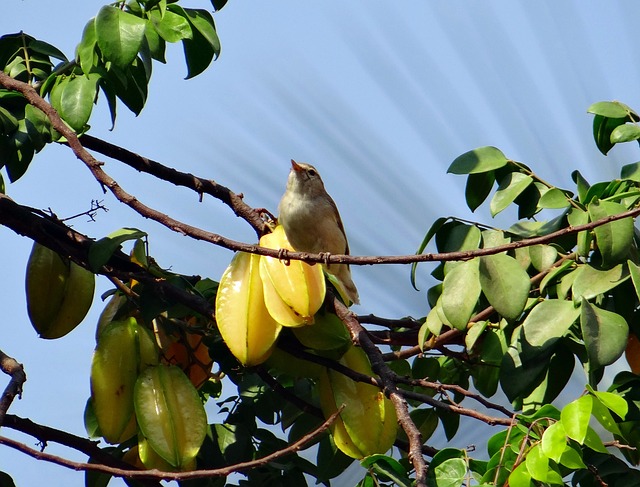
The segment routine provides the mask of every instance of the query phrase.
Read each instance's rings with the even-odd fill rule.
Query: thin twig
[[[163,480],[183,480],[227,476],[233,473],[260,467],[287,455],[301,450],[326,431],[343,409],[340,408],[315,429],[287,447],[255,460],[240,463],[217,469],[198,470],[187,472],[164,472],[156,469],[146,470],[140,470],[117,468],[101,464],[78,462],[72,461],[61,457],[36,450],[15,440],[0,436],[0,443],[15,449],[37,459],[57,464],[74,470],[95,471],[109,474],[116,477]]]

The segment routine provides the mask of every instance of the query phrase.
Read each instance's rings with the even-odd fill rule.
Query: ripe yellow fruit
[[[216,297],[216,320],[218,328],[223,339],[233,355],[245,366],[257,365],[265,361],[269,356],[281,329],[281,325],[272,317],[266,307],[264,300],[263,287],[259,272],[259,266],[260,256],[239,252],[235,256],[221,278]]]
[[[95,275],[89,271],[42,245],[35,242],[27,265],[26,282],[27,308],[30,321],[41,338],[50,339],[60,338],[74,329],[85,317],[92,303],[95,285]]]
[[[325,298],[326,288],[324,276],[321,265],[310,265],[302,261],[292,260],[286,264],[276,258],[261,256],[260,261],[260,275],[263,285],[266,306],[273,318],[284,326],[296,327],[313,323],[314,316],[320,308]],[[282,226],[278,225],[272,232],[263,236],[260,240],[260,245],[268,248],[294,250],[288,241]]]
[[[331,432],[336,446],[348,456],[358,459],[377,453],[385,453],[392,446],[397,434],[397,418],[392,402],[375,386],[355,381],[336,371],[328,368],[322,372],[319,382],[320,405],[326,418],[335,413],[341,405],[345,406],[336,420],[331,426]],[[370,363],[362,349],[352,346],[338,362],[353,370],[369,375],[373,375]]]
[[[91,371],[91,395],[93,407],[100,431],[107,442],[114,444],[122,442],[135,434],[135,429],[130,425],[134,411],[133,394],[135,384],[139,374],[147,367],[158,363],[158,350],[151,333],[132,317],[122,321],[115,321],[106,325],[99,337],[97,346],[94,352]]]

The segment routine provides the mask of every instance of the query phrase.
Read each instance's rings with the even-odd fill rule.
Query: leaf
[[[135,240],[148,236],[145,232],[134,228],[123,228],[93,243],[89,249],[88,258],[90,267],[95,273],[107,262],[124,241]]]
[[[583,298],[581,306],[581,316],[580,321],[583,338],[591,367],[595,369],[611,364],[617,360],[623,353],[627,343],[628,333],[628,325],[625,319],[618,314],[596,307]]]
[[[430,408],[429,409],[419,408],[411,411],[410,415],[413,422],[420,432],[422,437],[422,440],[425,441],[429,439],[435,431],[439,422],[438,417],[434,410]]]
[[[584,230],[577,233],[577,251],[579,256],[586,257],[591,253],[591,232]],[[570,226],[577,226],[589,223],[589,214],[584,210],[576,208],[572,208],[570,212],[567,215],[567,219]]]
[[[524,342],[523,347],[524,360],[532,360],[538,357],[553,345],[558,340],[566,334],[575,320],[577,319],[580,313],[580,309],[575,307],[571,301],[567,301],[554,299],[549,299],[541,302],[532,309],[523,322],[521,330],[522,338]]]
[[[434,472],[437,487],[459,487],[462,483],[466,476],[467,470],[466,464],[464,460],[460,458],[452,458],[436,466]]]
[[[451,324],[456,328],[460,330],[465,330],[467,326],[469,319],[472,315],[481,292],[481,288],[479,278],[479,263],[478,259],[474,259],[459,264],[446,274],[443,284],[443,290],[441,299],[443,312]]]
[[[448,220],[448,217],[441,217],[436,220],[432,225],[423,239],[417,251],[416,250],[416,255],[420,255],[424,250],[430,241],[433,237]],[[410,277],[411,283],[414,289],[418,291],[416,284],[416,273],[418,262],[413,262],[411,268],[411,273]]]
[[[481,232],[477,226],[465,224],[458,221],[452,221],[443,225],[436,234],[436,245],[439,252],[453,252],[470,250],[474,250],[478,248],[481,238]]]
[[[588,300],[605,293],[618,286],[628,279],[630,275],[627,266],[620,264],[608,270],[599,270],[589,264],[579,266],[576,272],[576,276],[572,286],[573,299],[577,304],[583,298]]]
[[[465,153],[457,157],[450,166],[447,172],[455,174],[473,174],[486,172],[503,167],[508,164],[509,160],[506,157],[499,149],[490,146],[486,146]]]
[[[628,179],[636,182],[640,182],[640,162],[624,165],[621,169],[621,179]]]
[[[585,395],[566,405],[561,412],[561,421],[567,436],[582,444],[584,443],[589,427],[589,421],[591,416],[593,397],[589,395]]]
[[[557,188],[552,188],[544,193],[541,197],[538,203],[538,208],[553,209],[560,209],[568,207],[570,204],[570,197],[563,191]]]
[[[572,267],[576,263],[571,260],[565,260],[559,265],[550,270],[545,276],[540,283],[540,293],[542,294],[548,285],[555,282],[557,277],[564,273]],[[563,298],[565,296],[558,296],[559,298]]]
[[[93,104],[97,94],[97,84],[100,77],[96,74],[91,74],[86,76],[74,76],[66,79],[60,95],[60,116],[77,132],[82,132],[86,125],[89,119],[93,109]]]
[[[487,198],[495,182],[495,175],[493,171],[488,171],[480,173],[470,174],[467,179],[465,190],[465,198],[468,206],[473,213]]]
[[[597,244],[603,259],[603,265],[610,267],[626,259],[633,240],[634,229],[633,218],[629,217],[599,226],[594,229]],[[597,221],[612,215],[616,215],[626,211],[625,207],[619,203],[608,201],[596,201],[589,204],[588,209],[591,221]]]
[[[361,464],[364,468],[373,470],[377,474],[393,482],[400,487],[411,487],[412,484],[407,475],[406,469],[398,461],[391,457],[380,454],[374,454],[361,460]]]
[[[40,54],[50,57],[52,57],[64,62],[68,61],[64,53],[54,46],[46,42],[34,39],[29,42],[28,47],[32,50]]]
[[[616,127],[612,132],[610,136],[610,141],[615,144],[616,143],[621,143],[628,142],[640,139],[640,126],[633,124],[625,124]]]
[[[591,105],[587,110],[588,113],[610,118],[624,118],[635,113],[631,108],[621,102],[613,101],[603,101],[601,102],[597,102]]]
[[[514,201],[534,180],[529,176],[519,172],[512,172],[499,181],[498,189],[495,194],[490,203],[491,216],[495,216],[502,211]]]
[[[559,463],[563,453],[567,447],[567,440],[566,433],[562,424],[562,422],[555,422],[544,431],[541,443],[542,450],[545,455],[557,463]]]
[[[509,487],[532,487],[533,485],[531,476],[528,471],[526,462],[522,462],[510,473],[508,479],[508,483]]]
[[[574,170],[571,174],[572,179],[577,187],[579,201],[582,203],[585,203],[584,198],[586,194],[590,187],[590,185],[578,170]]]
[[[558,253],[555,247],[548,245],[536,245],[528,247],[529,253],[533,267],[540,272],[545,271],[551,267],[556,261]]]
[[[193,35],[192,39],[183,39],[183,45],[188,68],[187,80],[203,72],[210,64],[213,59],[219,55],[220,51],[220,42],[217,35],[213,18],[209,12],[205,10],[195,9],[184,9],[186,17],[192,27]]]
[[[482,290],[490,304],[495,308],[498,313],[507,319],[516,319],[522,312],[527,300],[530,288],[529,275],[523,270],[515,259],[505,254],[497,254],[480,257],[479,275]]]
[[[133,62],[141,48],[144,37],[146,21],[145,20],[115,7],[106,5],[101,8],[95,20],[95,28],[97,44],[106,60],[110,61],[117,67],[124,70]]]
[[[615,413],[621,418],[624,419],[627,414],[629,409],[629,405],[625,399],[619,395],[611,392],[597,391],[593,391],[593,393],[599,401],[600,401],[609,409]]]
[[[174,11],[168,10],[162,16],[157,10],[152,10],[150,13],[150,18],[157,32],[161,38],[168,42],[173,43],[186,39],[192,38],[192,29],[189,23],[185,17],[179,14]]]

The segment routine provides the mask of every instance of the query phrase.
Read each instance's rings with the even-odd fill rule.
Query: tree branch
[[[0,370],[11,377],[9,382],[0,398],[0,428],[4,423],[7,411],[16,396],[21,397],[23,384],[25,383],[27,379],[22,364],[18,363],[17,361],[0,350]]]
[[[182,172],[140,155],[126,149],[90,135],[84,133],[81,137],[81,142],[85,148],[96,151],[110,158],[120,161],[141,172],[147,173],[165,181],[191,189],[200,195],[208,194],[220,200],[229,206],[237,216],[242,218],[250,224],[259,236],[269,231],[259,212],[242,201],[242,196],[233,192],[228,188],[212,180],[199,177],[189,173]]]
[[[130,466],[126,468],[119,468],[101,464],[76,462],[57,456],[36,450],[14,440],[0,436],[0,443],[22,452],[39,460],[43,460],[76,470],[101,472],[118,477],[141,479],[170,480],[184,480],[225,476],[233,473],[260,467],[287,455],[301,450],[326,431],[342,410],[341,407],[318,427],[292,444],[282,449],[258,459],[239,463],[218,469],[198,470],[186,472],[164,472],[156,469],[148,470],[137,470]]]
[[[439,262],[468,260],[478,256],[491,255],[524,247],[541,244],[547,244],[560,237],[592,229],[611,222],[640,215],[640,208],[633,209],[592,222],[574,227],[570,226],[543,236],[525,239],[494,247],[469,251],[430,254],[383,256],[358,256],[322,253],[318,254],[311,254],[304,252],[291,252],[284,249],[271,249],[235,241],[214,233],[205,231],[172,218],[142,203],[128,193],[112,178],[101,169],[102,163],[95,159],[83,146],[74,132],[64,123],[55,109],[41,97],[31,85],[14,79],[0,71],[0,84],[8,89],[22,93],[29,103],[43,111],[47,116],[56,130],[67,139],[67,143],[77,157],[83,161],[98,182],[104,187],[108,188],[117,199],[145,217],[153,220],[176,232],[236,251],[240,251],[284,259],[302,260],[306,262],[327,263],[343,263],[355,265],[390,264],[404,264],[418,262]]]

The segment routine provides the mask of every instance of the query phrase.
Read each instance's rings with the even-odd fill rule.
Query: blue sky
[[[342,214],[353,255],[413,254],[435,217],[455,215],[491,223],[487,209],[481,208],[472,216],[462,202],[465,178],[445,174],[449,164],[458,154],[483,145],[496,145],[509,157],[528,164],[544,178],[570,189],[570,172],[578,168],[591,182],[618,176],[620,165],[638,160],[637,147],[618,147],[606,158],[599,154],[591,138],[591,118],[585,111],[592,102],[617,99],[639,109],[637,50],[633,42],[640,4],[630,1],[606,2],[421,1],[389,2],[374,0],[310,2],[232,0],[216,17],[223,54],[205,74],[187,82],[181,46],[169,46],[168,66],[155,66],[148,105],[137,119],[121,106],[115,130],[110,133],[108,116],[101,104],[91,121],[93,134],[184,171],[213,179],[244,195],[247,204],[276,211],[292,158],[316,165]],[[0,332],[0,349],[24,363],[28,376],[23,400],[15,402],[9,412],[83,436],[82,410],[89,393],[89,366],[94,345],[94,327],[102,305],[98,298],[85,322],[69,336],[54,342],[39,340],[26,317],[23,281],[31,242],[0,227],[5,284],[0,299],[4,317]],[[97,238],[123,226],[137,227],[150,233],[150,250],[159,263],[174,270],[218,279],[231,258],[231,252],[188,240],[138,216],[103,193],[84,166],[65,147],[48,147],[37,157],[25,177],[6,190],[18,203],[53,210],[62,218],[88,209],[91,199],[103,199],[110,211],[99,215],[96,224],[79,219],[73,226]],[[192,192],[153,182],[125,167],[108,161],[104,169],[143,202],[184,221],[239,240],[255,241],[251,229],[211,197],[200,203]],[[56,45],[71,57],[86,21],[98,12],[101,1],[5,0],[0,34],[22,31]],[[363,303],[356,311],[391,317],[426,315],[429,265],[419,270],[420,293],[410,288],[408,267],[359,267],[352,270]],[[9,472],[21,487],[45,481],[50,485],[83,485],[83,475],[30,459],[4,448],[0,456],[0,470]],[[33,445],[33,440],[4,429],[2,433]],[[96,297],[111,286],[100,278]],[[207,8],[208,3],[193,0],[184,5]],[[46,451],[70,456],[66,450],[51,446]],[[472,443],[470,438],[460,438],[458,447]]]

